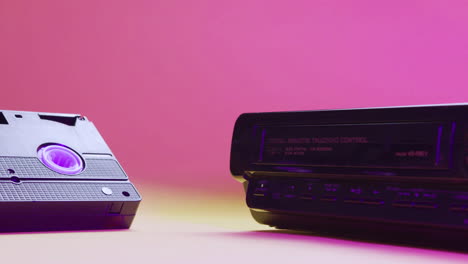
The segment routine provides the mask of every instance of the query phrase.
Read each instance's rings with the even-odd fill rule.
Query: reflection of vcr
[[[236,122],[232,142],[230,168],[234,177],[245,184],[247,204],[257,222],[281,228],[304,229],[327,232],[339,229],[344,232],[357,229],[364,230],[371,227],[381,230],[405,232],[412,230],[423,232],[430,230],[432,234],[454,234],[461,230],[468,231],[468,104],[312,111],[302,112],[249,113],[241,115]]]

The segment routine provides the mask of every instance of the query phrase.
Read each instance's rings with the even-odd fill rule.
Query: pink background
[[[295,1],[223,0],[112,1],[92,0],[68,1],[0,0],[0,74],[1,108],[36,111],[82,113],[94,121],[133,181],[140,185],[212,192],[239,193],[242,187],[230,177],[228,168],[231,133],[235,119],[241,112],[295,110],[462,102],[468,100],[468,2],[464,0],[416,1],[335,0]]]

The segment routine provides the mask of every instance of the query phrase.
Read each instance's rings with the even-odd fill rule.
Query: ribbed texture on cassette
[[[0,157],[0,177],[9,177],[14,176],[28,178],[71,178],[81,178],[104,179],[126,179],[127,177],[117,162],[111,159],[85,159],[86,166],[85,169],[82,173],[73,176],[65,175],[55,172],[44,166],[37,158],[21,157]],[[7,174],[9,169],[14,170],[14,175]]]
[[[133,201],[140,200],[140,197],[131,183],[80,183],[72,182],[68,183],[64,182],[24,182],[20,184],[14,184],[10,182],[0,182],[0,201]],[[112,190],[112,195],[107,195],[101,191],[104,186]],[[124,196],[123,192],[127,192],[128,196]]]

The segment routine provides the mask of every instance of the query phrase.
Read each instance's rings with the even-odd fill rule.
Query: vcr
[[[416,106],[291,112],[252,113],[242,114],[236,121],[232,140],[230,168],[233,177],[244,183],[247,204],[255,220],[261,223],[280,228],[309,230],[320,233],[339,235],[348,233],[366,238],[374,238],[385,233],[391,237],[417,236],[433,238],[438,241],[455,242],[468,237],[468,104],[451,104],[445,105]]]

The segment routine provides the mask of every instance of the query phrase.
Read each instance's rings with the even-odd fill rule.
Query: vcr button
[[[253,194],[255,196],[260,197],[264,197],[268,191],[269,189],[269,182],[266,180],[260,180],[255,184],[255,188]]]
[[[337,192],[340,186],[339,184],[325,184],[323,185],[324,189],[324,192],[330,193],[334,193]]]
[[[302,192],[299,198],[305,200],[314,200],[319,192],[319,185],[316,183],[308,183],[303,187],[305,187],[302,191]]]
[[[287,184],[285,187],[284,193],[283,197],[291,199],[292,198],[296,198],[296,190],[297,188],[295,184]]]

